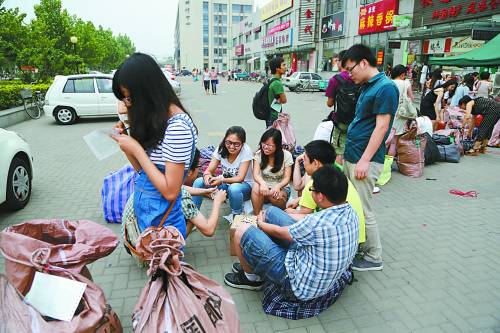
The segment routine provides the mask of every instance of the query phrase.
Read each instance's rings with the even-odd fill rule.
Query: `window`
[[[208,2],[204,1],[206,2],[203,2],[203,12],[207,12],[208,14],[208,6],[209,6]]]
[[[214,48],[213,53],[216,55],[218,55],[219,51],[218,53],[219,50],[216,48]]]
[[[209,39],[208,36],[209,35],[204,35],[203,38],[203,42],[204,44],[208,44]]]
[[[270,23],[269,21],[266,25],[266,32],[268,32],[274,27],[274,23],[272,20]]]
[[[95,92],[93,78],[85,78],[81,79],[72,79],[68,80],[63,90],[64,93],[93,93]]]
[[[214,3],[213,5],[214,11],[215,12],[225,12],[223,13],[227,12],[227,4]]]
[[[241,19],[241,17],[239,16],[232,16],[232,24],[236,24],[240,23]]]
[[[204,34],[208,35],[209,30],[208,26],[204,26],[203,29],[203,34],[206,35]]]
[[[245,5],[233,4],[232,7],[232,12],[235,13],[251,13],[252,11],[252,5]]]
[[[248,43],[249,43],[250,39],[250,35],[245,35],[245,42]]]
[[[289,14],[282,16],[280,19],[280,23],[285,23],[289,21],[290,21],[290,14]]]
[[[341,0],[326,0],[326,5],[325,3],[326,9],[326,15],[330,15],[337,12],[342,11],[343,7],[343,1]]]
[[[236,46],[238,42],[238,39],[237,38],[233,38],[233,46]]]
[[[260,35],[260,31],[256,31],[258,32],[254,32],[254,40],[258,40]]]
[[[228,54],[227,53],[227,49],[223,48],[225,49],[222,50],[224,55]]]
[[[289,77],[292,78],[296,79],[298,77],[299,73],[300,72],[296,72],[294,73]]]
[[[243,5],[243,12],[246,13],[252,13],[252,5]]]
[[[299,79],[302,80],[310,80],[311,78],[309,73],[301,73]]]
[[[99,92],[100,93],[112,93],[112,81],[111,79],[103,78],[98,78],[97,80],[97,84]]]
[[[311,73],[312,79],[315,80],[323,80],[321,76],[315,73]]]
[[[203,51],[203,55],[205,56],[209,56],[209,49],[208,48],[204,48]]]

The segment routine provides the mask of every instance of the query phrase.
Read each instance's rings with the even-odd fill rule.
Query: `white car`
[[[290,91],[294,91],[295,88],[299,83],[303,84],[307,81],[310,81],[312,87],[313,87],[319,90],[319,82],[323,80],[323,79],[319,74],[310,72],[295,72],[289,77],[284,78],[283,81],[284,86],[288,87]]]
[[[179,82],[175,79],[175,75],[167,70],[163,68],[162,67],[162,71],[172,87],[175,93],[179,96],[181,93],[181,86]]]
[[[0,204],[4,204],[8,209],[15,210],[23,208],[29,201],[31,195],[33,172],[33,160],[30,148],[27,142],[20,136],[17,133],[0,128],[0,163]]]
[[[102,74],[81,74],[83,75],[56,76],[54,81],[45,96],[45,102],[44,109],[45,115],[54,117],[57,123],[65,125],[72,124],[80,117],[102,117],[117,116],[117,100],[112,91],[112,75]]]

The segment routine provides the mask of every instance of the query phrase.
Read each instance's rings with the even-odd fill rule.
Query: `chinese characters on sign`
[[[310,42],[314,41],[314,37],[316,29],[315,30],[316,24],[316,0],[301,0],[301,4],[300,8],[299,17],[300,21],[299,26],[299,33],[298,37],[299,41]]]
[[[293,35],[293,30],[292,28],[281,31],[280,31],[272,35],[268,35],[266,36],[261,39],[261,44],[262,48],[270,48],[277,47],[275,48],[283,47],[287,47],[292,45]]]
[[[397,15],[397,0],[384,0],[360,7],[359,19],[358,34],[361,35],[381,32],[385,31],[394,30],[393,21],[394,15]]]
[[[484,16],[492,15],[500,13],[500,0],[415,0],[413,20],[413,27],[417,27],[448,22],[478,18]]]
[[[321,38],[324,39],[328,38],[337,37],[344,35],[344,12],[339,12],[337,13],[323,17],[321,21]]]

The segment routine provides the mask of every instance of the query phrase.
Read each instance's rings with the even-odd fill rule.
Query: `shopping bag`
[[[291,126],[290,115],[287,113],[282,112],[278,114],[278,119],[273,123],[272,127],[276,128],[281,132],[282,136],[283,149],[293,152],[296,144],[296,139],[292,125]]]
[[[107,222],[114,223],[121,223],[123,210],[128,199],[134,193],[134,184],[137,174],[133,167],[131,165],[127,165],[122,168],[110,174],[104,178],[103,185],[101,193],[104,218]]]
[[[241,332],[238,315],[234,302],[229,294],[221,285],[197,272],[189,265],[180,261],[183,254],[181,250],[185,243],[183,237],[175,227],[167,226],[156,233],[154,239],[140,238],[137,248],[149,262],[148,275],[150,279],[146,284],[133,311],[132,318],[132,325],[134,332],[219,332],[236,333]]]
[[[402,135],[398,141],[397,148],[397,164],[401,173],[407,176],[414,177],[418,177],[422,176],[425,162],[425,150],[427,138],[421,134],[417,135],[417,128],[413,127],[411,130]]]
[[[384,185],[388,183],[391,178],[391,168],[394,158],[394,156],[389,155],[385,155],[384,164],[383,170],[378,179],[376,182],[377,185]]]

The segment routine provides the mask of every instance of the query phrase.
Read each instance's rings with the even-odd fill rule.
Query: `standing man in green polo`
[[[283,57],[275,57],[269,62],[269,66],[273,77],[269,86],[268,94],[269,104],[271,107],[271,111],[270,118],[266,120],[266,128],[271,127],[274,121],[278,119],[278,115],[282,110],[282,105],[286,103],[287,99],[285,94],[283,85],[281,81],[281,78],[285,73],[287,69]]]
[[[348,128],[345,147],[344,160],[344,172],[357,190],[362,202],[365,219],[366,241],[360,248],[363,253],[362,258],[355,258],[353,262],[353,269],[358,271],[379,270],[383,269],[382,252],[379,230],[371,204],[372,193],[377,180],[383,168],[385,153],[384,143],[391,127],[398,106],[399,92],[396,86],[385,74],[378,71],[376,59],[371,51],[367,46],[360,44],[355,44],[345,53],[346,68],[355,84],[362,84],[360,95],[356,105],[355,117]]]

